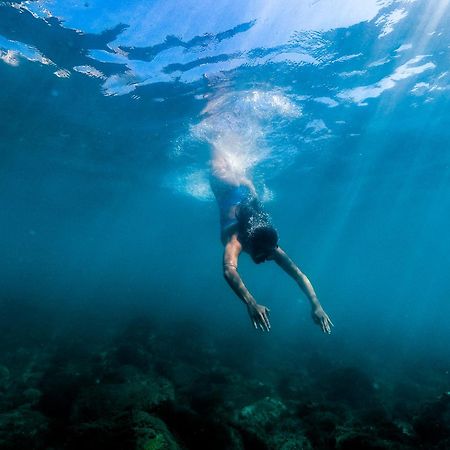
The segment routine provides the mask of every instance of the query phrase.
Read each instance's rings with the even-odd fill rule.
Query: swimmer
[[[238,260],[242,251],[248,253],[257,265],[266,261],[273,261],[291,277],[295,280],[308,299],[311,305],[313,321],[320,327],[324,333],[330,334],[333,324],[321,305],[310,281],[282,249],[278,244],[278,235],[271,223],[270,216],[265,212],[262,204],[258,199],[254,185],[245,175],[242,170],[236,170],[236,166],[226,153],[214,147],[211,163],[211,171],[210,184],[217,201],[220,211],[221,239],[224,246],[223,263],[223,273],[226,280],[232,289],[245,304],[252,323],[255,328],[268,332],[271,327],[269,319],[269,309],[265,306],[258,304],[243,282],[238,272]]]

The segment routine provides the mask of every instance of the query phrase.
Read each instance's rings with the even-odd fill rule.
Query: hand
[[[321,306],[318,306],[312,310],[312,315],[313,321],[317,324],[321,326],[323,332],[329,334],[331,334],[331,326],[334,326],[330,319]]]
[[[270,311],[267,307],[255,303],[248,305],[248,312],[250,317],[253,324],[256,329],[260,329],[268,332],[270,329],[270,324],[268,316]]]

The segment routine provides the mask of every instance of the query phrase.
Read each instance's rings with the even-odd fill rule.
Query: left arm
[[[330,334],[333,324],[328,316],[323,309],[319,301],[311,283],[307,277],[280,247],[277,247],[274,254],[273,259],[286,273],[294,279],[307,297],[310,302],[312,309],[312,316],[314,321],[321,326],[323,332]]]

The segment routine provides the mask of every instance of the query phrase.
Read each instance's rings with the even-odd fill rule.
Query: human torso
[[[228,184],[220,180],[212,180],[211,185],[219,207],[221,232],[221,239],[225,244],[227,238],[238,231],[238,214],[241,203],[252,195],[249,187],[242,184],[238,185]]]

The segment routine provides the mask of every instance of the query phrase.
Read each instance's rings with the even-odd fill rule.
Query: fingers
[[[270,327],[270,324],[264,320],[263,316],[261,315],[262,316],[255,318],[257,319],[252,319],[252,323],[256,330],[260,329],[262,331],[269,331]]]
[[[327,314],[326,317],[326,325],[328,334],[331,334],[331,327],[334,327],[334,325],[328,316]]]
[[[312,315],[313,321],[320,326],[323,332],[327,334],[331,334],[331,327],[334,327],[334,325],[326,313],[322,310],[323,311],[314,311]]]
[[[269,321],[267,311],[268,313],[268,309],[266,307],[266,311],[265,311],[262,313],[261,314],[263,320],[264,326],[265,324],[266,331],[269,331],[271,326]]]
[[[333,325],[328,317],[324,317],[323,319],[322,317],[321,323],[322,331],[327,334],[331,334],[331,330],[330,323],[333,327],[335,325]]]
[[[267,333],[270,329],[270,325],[267,319],[261,314],[261,316],[257,319],[259,319],[258,324],[260,328],[263,331],[267,331]]]
[[[262,312],[260,312],[256,315],[257,316],[252,318],[252,322],[255,329],[259,329],[262,331],[269,331],[271,327],[269,320],[266,314]]]
[[[328,334],[332,333],[331,332],[331,330],[329,326],[328,321],[324,320],[324,324],[325,332]]]

